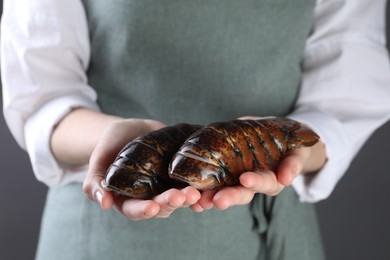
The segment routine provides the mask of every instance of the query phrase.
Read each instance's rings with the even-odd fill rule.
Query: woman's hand
[[[324,144],[320,141],[315,145],[311,147],[304,147],[291,151],[280,163],[276,172],[268,171],[246,172],[242,174],[239,178],[241,185],[223,188],[217,191],[205,191],[198,202],[192,206],[193,210],[198,212],[215,207],[219,209],[223,210],[236,205],[242,205],[250,203],[256,193],[260,193],[272,196],[279,194],[285,187],[290,185],[299,174],[309,174],[317,171],[322,168],[326,160]],[[253,117],[246,117],[240,119],[260,119]]]
[[[167,217],[178,208],[187,207],[197,202],[200,197],[200,192],[192,187],[187,187],[181,190],[171,189],[149,200],[132,199],[106,190],[102,187],[102,182],[109,166],[114,160],[119,151],[131,140],[142,134],[158,129],[164,126],[162,123],[151,120],[127,119],[117,121],[110,124],[103,133],[91,156],[89,165],[90,165],[84,184],[83,188],[88,198],[98,202],[103,209],[107,210],[113,207],[119,212],[128,218],[134,220],[146,219],[155,217],[160,218]]]
[[[199,191],[192,187],[188,187],[182,190],[172,189],[165,192],[157,196],[151,200],[138,200],[125,197],[103,189],[101,183],[105,176],[106,171],[115,158],[118,153],[128,142],[142,134],[158,129],[165,126],[163,123],[154,120],[126,119],[83,108],[77,108],[72,111],[55,127],[51,140],[51,148],[56,160],[65,165],[84,165],[89,163],[89,169],[86,177],[84,181],[83,189],[87,197],[97,202],[103,209],[107,210],[113,207],[118,211],[130,219],[143,219],[155,217],[167,217],[176,209],[182,207],[186,207],[195,203],[200,197]]]

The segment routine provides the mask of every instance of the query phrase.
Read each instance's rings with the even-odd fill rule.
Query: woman
[[[42,227],[37,259],[61,258],[90,259],[130,258],[141,259],[323,259],[323,253],[313,206],[307,202],[315,202],[328,196],[360,147],[375,129],[387,121],[390,113],[388,62],[384,41],[384,1],[312,1],[306,0],[284,1],[120,1],[113,3],[105,1],[27,1],[5,1],[2,25],[2,71],[5,118],[16,139],[29,153],[36,177],[50,186]],[[182,122],[207,124],[211,122],[246,117],[254,118],[271,115],[291,117],[308,125],[321,136],[321,142],[312,148],[299,149],[284,159],[276,172],[249,172],[241,175],[239,186],[225,188],[217,192],[200,192],[192,187],[169,190],[151,200],[137,200],[121,197],[102,189],[101,182],[106,170],[119,150],[131,139],[166,125]]]

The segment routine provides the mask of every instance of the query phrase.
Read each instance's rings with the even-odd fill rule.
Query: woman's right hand
[[[200,193],[195,188],[189,187],[182,190],[172,189],[165,192],[157,196],[151,200],[138,200],[125,197],[103,189],[101,183],[105,176],[107,169],[121,149],[130,141],[138,136],[160,128],[166,126],[162,123],[154,120],[132,119],[125,119],[105,114],[100,112],[85,108],[75,108],[55,126],[50,142],[51,149],[58,162],[64,165],[78,166],[89,164],[89,169],[85,178],[83,188],[87,197],[97,202],[103,209],[107,210],[113,207],[129,219],[143,219],[155,217],[168,217],[175,209],[192,205],[196,203],[200,197]]]
[[[163,218],[167,217],[178,208],[191,206],[199,200],[200,196],[200,192],[192,187],[187,187],[181,190],[175,189],[171,189],[148,200],[133,199],[105,190],[102,186],[102,182],[105,176],[106,171],[115,158],[118,153],[128,142],[142,134],[158,129],[164,126],[162,123],[154,120],[127,119],[116,120],[108,125],[108,126],[103,132],[89,160],[89,169],[86,177],[84,181],[83,189],[87,197],[95,201],[100,205],[102,209],[107,210],[113,207],[115,209],[126,217],[133,220],[138,220],[152,218]]]

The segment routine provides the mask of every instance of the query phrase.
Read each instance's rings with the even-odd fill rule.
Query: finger
[[[186,198],[185,194],[180,191],[176,189],[171,189],[167,191],[166,191],[161,194],[157,195],[153,200],[155,202],[159,204],[160,205],[160,209],[158,213],[157,212],[156,217],[161,218],[165,218],[171,215],[171,213],[175,211],[178,208],[182,207],[184,204],[186,200]]]
[[[90,162],[90,168],[89,168],[85,179],[83,185],[83,190],[86,195],[89,199],[93,200],[99,203],[99,204],[103,209],[107,210],[111,208],[113,204],[113,197],[112,193],[104,189],[101,182],[105,179],[106,170],[113,159],[109,159],[105,156],[103,156],[103,150],[97,147],[94,151],[91,157]],[[115,158],[115,155],[111,156]]]
[[[203,191],[201,195],[201,197],[198,201],[199,206],[204,210],[206,210],[210,209],[214,207],[214,203],[213,201],[214,195],[218,192],[215,190],[209,190],[207,191]]]
[[[204,209],[199,205],[201,204],[196,203],[192,205],[191,204],[191,209],[194,211],[199,213],[204,211]]]
[[[230,187],[227,187],[222,189],[216,193],[213,199],[213,202],[216,208],[223,210],[233,206],[247,204],[252,200],[255,193],[253,191],[241,186],[234,186]]]
[[[279,183],[275,174],[271,171],[264,171],[260,172],[247,172],[242,174],[239,179],[240,179],[240,183],[245,187],[253,191],[258,193],[262,193],[270,196],[274,196],[278,194],[285,187],[283,184]]]
[[[301,173],[305,163],[308,158],[309,158],[310,154],[310,148],[306,147],[302,148],[301,148],[291,151],[280,163],[277,170],[277,178],[280,183],[286,186],[291,185],[291,184],[295,178],[295,177]]]
[[[159,204],[151,200],[141,200],[128,198],[120,195],[115,198],[115,204],[114,208],[119,212],[129,219],[134,220],[139,220],[152,218],[156,216],[160,210]]]
[[[197,188],[190,186],[188,186],[183,189],[182,190],[183,194],[185,195],[186,199],[183,205],[183,207],[187,207],[193,205],[197,203],[201,197],[201,195],[200,191],[196,189]]]
[[[90,168],[87,173],[86,177],[83,183],[83,190],[86,196],[90,199],[95,201],[99,204],[102,209],[106,210],[110,209],[113,205],[114,200],[113,195],[110,191],[105,190],[102,185],[102,181],[104,180],[105,173],[105,169],[98,167],[100,166],[96,166]]]

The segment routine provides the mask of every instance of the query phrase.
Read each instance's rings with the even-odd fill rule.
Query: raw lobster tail
[[[205,190],[218,188],[239,184],[238,179],[239,175],[247,171],[262,170],[275,170],[279,161],[285,156],[288,151],[304,146],[313,146],[320,138],[311,130],[297,122],[286,118],[267,118],[259,120],[236,120],[228,122],[213,123],[196,132],[187,139],[180,149],[174,156],[169,166],[169,174],[171,178],[187,183],[201,190]]]
[[[183,143],[192,133],[201,128],[202,126],[185,124],[178,124],[178,125],[166,127],[159,130],[148,133],[133,140],[124,147],[108,170],[104,183],[105,188],[133,198],[140,198],[144,199],[149,198],[166,190],[172,187],[184,186],[168,177],[168,165],[172,157],[177,151]]]

